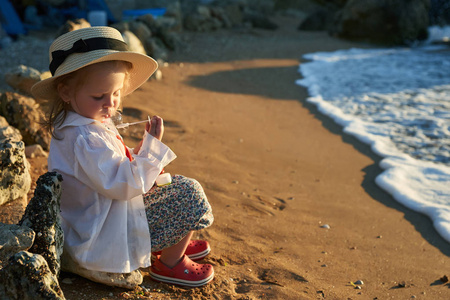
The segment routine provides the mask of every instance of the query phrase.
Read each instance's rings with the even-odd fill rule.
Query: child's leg
[[[214,278],[214,270],[211,264],[199,264],[192,261],[189,257],[189,254],[196,258],[203,257],[210,252],[209,243],[202,241],[191,241],[193,231],[209,227],[213,221],[213,217],[210,205],[200,184],[195,180],[183,176],[175,175],[170,185],[161,187],[154,187],[143,197],[152,241],[152,252],[157,252],[161,250],[161,255],[156,254],[150,270],[150,277],[157,281],[185,286],[196,287],[206,284]]]
[[[211,207],[201,186],[196,180],[175,174],[171,185],[159,187],[153,187],[148,193],[144,195],[144,201],[152,242],[152,252],[163,250],[179,244],[185,237],[190,236],[185,240],[186,246],[189,242],[192,231],[200,230],[209,227],[213,222],[213,217]]]
[[[180,262],[183,257],[190,240],[192,236],[193,232],[191,231],[178,243],[165,249],[161,251],[160,261],[170,268],[174,267],[175,266]]]

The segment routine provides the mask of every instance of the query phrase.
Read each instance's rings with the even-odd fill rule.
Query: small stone
[[[355,286],[355,289],[362,289],[361,286]]]
[[[111,291],[108,295],[109,297],[113,297],[114,295]]]
[[[161,70],[157,70],[154,75],[156,80],[158,81],[162,80],[163,75]]]
[[[376,237],[379,239],[381,239],[383,237],[380,235]]]
[[[69,278],[64,278],[61,282],[65,284],[71,284],[74,282]]]
[[[321,228],[330,229],[331,228],[330,225],[326,224],[325,224],[321,226]]]
[[[33,145],[27,146],[25,148],[25,154],[27,158],[32,158],[40,156],[43,157],[48,157],[48,156],[47,152],[44,151],[41,145],[37,144]]]
[[[235,180],[231,182],[234,184],[239,184],[239,181]]]
[[[361,280],[358,280],[354,282],[354,283],[358,285],[362,285],[365,283]]]
[[[328,265],[325,264],[321,265],[321,267],[328,267],[326,266]]]

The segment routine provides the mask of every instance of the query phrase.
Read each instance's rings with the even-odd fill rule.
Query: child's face
[[[119,64],[106,64],[105,63],[88,66],[86,71],[82,73],[86,77],[82,79],[83,83],[76,88],[74,83],[70,83],[59,89],[61,97],[65,102],[69,102],[73,110],[82,116],[96,120],[101,122],[114,115],[120,104],[121,98],[121,91],[123,87],[126,74],[126,68]]]

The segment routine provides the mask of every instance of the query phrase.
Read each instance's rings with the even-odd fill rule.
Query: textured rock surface
[[[12,141],[18,142],[22,140],[22,136],[19,130],[9,125],[9,124],[6,119],[2,116],[0,116],[0,141],[6,139],[8,139]]]
[[[21,251],[24,251],[30,249],[34,241],[35,234],[33,230],[25,226],[20,226],[12,224],[8,224],[0,223],[0,267],[12,256]]]
[[[132,289],[136,287],[141,284],[143,280],[143,276],[139,270],[135,270],[130,273],[115,273],[96,271],[88,270],[80,266],[65,252],[64,252],[61,258],[61,262],[63,271],[72,273],[77,274],[92,281],[100,283],[111,286],[121,287],[123,288]]]
[[[427,38],[427,29],[429,25],[429,18],[430,0],[349,0],[341,11],[336,14],[336,21],[331,33],[343,38],[356,39],[363,39],[369,41],[391,45],[402,44],[406,44],[413,41]]]
[[[62,176],[54,172],[47,172],[38,179],[34,196],[30,201],[22,218],[18,225],[24,225],[34,230],[36,235],[34,245],[30,248],[30,252],[42,255],[45,258],[52,273],[57,276],[60,270],[60,259],[63,249],[63,244],[64,238],[59,215],[60,205],[61,186]]]
[[[48,300],[52,299],[59,300],[65,299],[64,295],[61,289],[56,275],[51,272],[46,261],[41,255],[35,254],[25,251],[21,251],[10,258],[4,268],[0,270],[0,299],[5,300]]]
[[[13,141],[9,139],[0,140],[0,205],[13,200],[26,196],[31,186],[31,177],[29,171],[30,165],[25,156],[25,144],[21,141]]]
[[[23,137],[23,142],[27,145],[40,144],[45,150],[49,150],[50,137],[49,133],[44,130],[40,124],[42,120],[43,114],[39,106],[33,98],[10,92],[6,92],[0,96],[0,115],[4,116],[10,125],[18,129],[21,133]]]
[[[8,71],[5,75],[5,80],[12,88],[28,95],[31,95],[31,87],[37,82],[41,81],[41,75],[39,71],[33,68],[22,65],[20,65]]]

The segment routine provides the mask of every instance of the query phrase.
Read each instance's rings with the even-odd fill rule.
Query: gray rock
[[[335,24],[330,32],[332,34],[342,38],[362,40],[390,45],[408,44],[416,40],[422,40],[427,38],[429,21],[430,0],[349,0],[341,11],[337,13],[335,19]]]
[[[262,13],[255,11],[246,10],[244,14],[244,22],[249,22],[251,23],[253,27],[258,28],[270,30],[274,30],[278,28],[278,25],[271,21],[270,18]]]
[[[168,58],[168,53],[161,39],[154,37],[152,37],[144,42],[145,49],[147,50],[147,54],[157,60],[161,60],[166,61]]]
[[[29,228],[25,226],[20,226],[13,224],[8,224],[0,223],[0,267],[5,262],[12,256],[21,251],[25,251],[31,248],[34,241],[35,235],[34,231]]]
[[[135,34],[130,31],[124,31],[123,33],[122,31],[122,36],[125,42],[128,46],[131,52],[132,51],[137,52],[143,54],[147,54],[147,52],[144,47],[140,39],[137,38]]]
[[[22,136],[19,130],[11,126],[9,126],[9,124],[5,118],[1,116],[0,117],[0,141],[7,139],[16,142],[22,141]]]
[[[18,129],[22,134],[24,143],[27,145],[40,144],[44,150],[49,150],[50,134],[39,124],[43,119],[43,113],[40,107],[33,98],[10,92],[5,92],[0,97],[0,115],[3,115],[7,120],[10,125]]]
[[[25,156],[25,144],[21,141],[14,141],[7,139],[0,140],[0,205],[26,196],[31,186],[30,165]]]
[[[176,32],[171,31],[167,29],[162,29],[159,33],[159,35],[165,46],[169,49],[173,51],[177,51],[176,50],[181,48],[183,44],[179,36]]]
[[[42,147],[40,145],[36,144],[35,145],[27,146],[25,148],[25,153],[27,158],[44,157],[48,157],[48,153],[44,151]]]
[[[50,270],[54,275],[58,276],[60,269],[60,259],[63,249],[63,245],[64,237],[59,214],[60,210],[61,182],[63,180],[61,175],[55,172],[47,172],[39,177],[33,198],[31,199],[19,224],[31,228],[36,234],[34,245],[30,248],[30,252],[42,255],[47,262]]]
[[[152,36],[152,32],[149,28],[144,22],[138,21],[132,21],[128,23],[129,29],[132,32],[136,35],[136,37],[142,41],[147,39],[151,37]]]
[[[83,28],[91,27],[90,23],[85,19],[83,18],[79,18],[81,19],[69,20],[65,22],[58,30],[56,36],[57,37],[66,33]]]
[[[64,252],[61,258],[62,270],[66,272],[70,272],[81,276],[95,282],[101,283],[106,285],[132,289],[139,285],[143,282],[143,277],[139,269],[135,270],[130,273],[115,273],[96,271],[88,270],[80,266],[65,252]]]
[[[65,298],[58,281],[57,276],[50,271],[47,262],[41,255],[35,254],[25,251],[21,251],[11,257],[5,267],[0,270],[0,299],[5,300],[64,300]]]
[[[318,31],[330,29],[333,23],[334,13],[336,13],[325,8],[320,8],[305,17],[298,26],[298,30]]]
[[[8,71],[5,75],[5,81],[13,88],[24,94],[31,95],[31,88],[33,85],[41,80],[41,75],[39,71],[33,68],[22,65],[20,65]]]
[[[222,23],[222,27],[227,28],[231,28],[233,25],[228,15],[224,9],[225,8],[219,7],[215,7],[215,6],[210,8],[212,16],[217,19]]]

